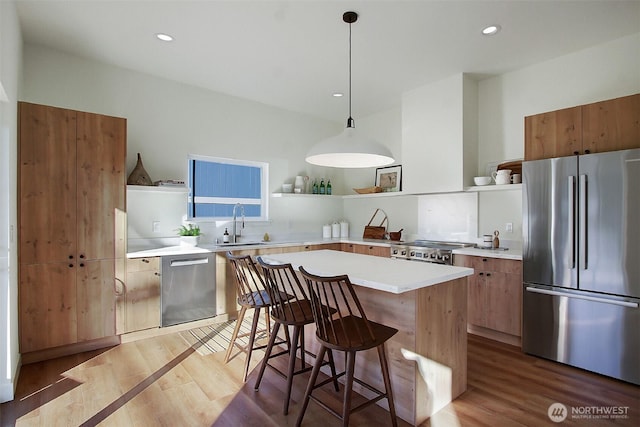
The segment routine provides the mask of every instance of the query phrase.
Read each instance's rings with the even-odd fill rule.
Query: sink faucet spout
[[[242,219],[242,223],[241,227],[244,228],[244,224],[245,216],[243,204],[237,203],[234,206],[232,216],[232,235],[233,243],[237,243],[238,238],[241,237],[241,230],[238,234],[237,225],[237,211],[239,208],[241,213]]]

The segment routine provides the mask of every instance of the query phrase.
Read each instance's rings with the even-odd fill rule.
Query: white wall
[[[479,142],[478,171],[483,172],[487,162],[524,158],[524,117],[548,111],[600,101],[640,92],[640,33],[615,40],[548,61],[488,79],[479,82]]]
[[[640,33],[630,36],[498,76],[478,81],[478,133],[477,174],[484,175],[487,164],[524,158],[524,116],[594,102],[640,92]],[[522,240],[522,211],[521,190],[478,193],[477,217],[478,221],[477,236],[499,230],[503,241],[512,241],[516,247]],[[353,235],[361,235],[361,228],[376,207],[380,207],[394,214],[389,216],[394,226],[405,226],[405,235],[424,237],[427,231],[417,224],[428,214],[411,196],[346,200],[344,217],[352,223]],[[358,121],[362,124],[377,123],[376,131],[390,135],[401,135],[401,124],[399,120],[381,120],[377,117],[367,117]],[[399,108],[384,113],[387,118],[402,117]],[[353,186],[369,186],[373,183],[362,178]],[[513,231],[509,234],[505,229],[506,223],[512,223]],[[456,196],[451,196],[452,203]]]
[[[137,152],[141,153],[145,168],[153,180],[166,179],[187,179],[187,154],[193,154],[261,161],[270,163],[270,192],[279,191],[283,182],[293,182],[295,175],[330,178],[335,193],[340,194],[344,187],[342,170],[312,166],[304,162],[304,157],[311,145],[322,139],[341,132],[341,124],[323,120],[136,72],[76,57],[38,46],[26,45],[24,54],[25,88],[22,100],[127,118],[128,136],[127,171],[131,171],[135,165]],[[324,203],[310,208],[305,204],[292,204],[290,199],[273,199],[270,204],[271,222],[259,224],[248,223],[248,233],[262,235],[265,230],[281,235],[300,231],[301,227],[321,234],[321,224],[341,215],[342,205]],[[181,216],[173,215],[162,221],[160,233],[152,233],[148,213],[135,207],[155,211],[165,210],[175,212],[175,206],[166,206],[167,198],[156,195],[144,195],[144,203],[131,203],[132,209],[127,209],[131,224],[142,223],[128,230],[133,237],[167,237],[180,225]],[[209,223],[203,226],[206,239],[213,240],[223,232],[224,224]],[[304,221],[293,224],[293,217]],[[186,205],[180,208],[186,215]]]
[[[17,141],[17,101],[20,85],[22,46],[19,24],[14,3],[2,1],[0,5],[0,83],[6,95],[6,100],[0,100],[0,403],[13,399],[19,362],[18,343],[18,296],[17,271],[15,267],[17,263],[16,226],[17,222],[16,199]]]
[[[479,133],[478,172],[483,175],[487,163],[524,158],[524,116],[618,97],[640,92],[640,37],[639,33],[495,77],[479,81]],[[522,209],[520,192],[509,191],[497,193],[481,193],[479,200],[479,233],[483,234],[498,229],[506,240],[522,240]],[[514,232],[509,234],[504,231],[505,222],[514,222]]]

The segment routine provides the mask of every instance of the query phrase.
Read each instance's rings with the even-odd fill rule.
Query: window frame
[[[188,154],[187,159],[187,186],[188,190],[187,201],[187,219],[191,221],[228,221],[232,220],[232,216],[193,216],[193,181],[194,177],[191,176],[191,165],[193,161],[200,161],[230,165],[246,166],[260,169],[260,196],[261,216],[245,216],[245,221],[249,222],[269,221],[269,193],[268,189],[269,175],[269,164],[265,162],[209,156],[204,155]],[[258,204],[253,202],[259,199],[251,199],[228,197],[219,197],[217,201],[221,203],[235,204],[239,203],[244,206],[248,204]]]

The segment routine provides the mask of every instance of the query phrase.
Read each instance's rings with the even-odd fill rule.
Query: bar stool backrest
[[[271,303],[269,298],[264,279],[256,264],[249,255],[233,255],[230,250],[226,255],[232,266],[234,272],[238,299],[239,304],[251,306],[267,306]]]
[[[301,272],[308,287],[309,297],[311,301],[314,319],[317,328],[316,336],[330,348],[342,348],[357,349],[361,347],[368,347],[370,343],[375,342],[376,338],[352,284],[347,275],[325,277],[312,274],[300,267]]]
[[[261,257],[257,257],[257,260],[263,270],[267,290],[272,302],[272,317],[282,321],[295,322],[302,322],[311,318],[306,319],[305,313],[308,313],[309,300],[307,296],[307,292],[299,280],[298,277],[291,264],[270,264],[264,261]]]

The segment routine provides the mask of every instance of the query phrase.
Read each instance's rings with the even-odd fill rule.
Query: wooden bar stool
[[[255,345],[256,334],[263,333],[270,334],[270,320],[268,308],[271,304],[271,299],[265,287],[265,283],[257,266],[249,255],[233,255],[230,250],[226,255],[234,271],[237,293],[237,302],[241,307],[237,320],[225,357],[225,362],[229,361],[233,348],[237,347],[247,355],[243,377],[243,381],[246,382],[251,358],[253,350],[265,349],[268,345]],[[245,315],[248,309],[255,309],[251,331],[245,334],[238,334]],[[266,329],[258,330],[260,310],[266,308],[264,313]],[[237,338],[248,337],[249,341],[246,347],[237,342]],[[289,339],[287,334],[287,340],[277,344],[288,344]]]
[[[305,393],[304,402],[295,426],[300,426],[310,399],[315,401],[334,415],[341,419],[343,426],[348,426],[350,414],[387,397],[392,424],[397,427],[397,422],[384,343],[399,331],[396,329],[368,320],[351,283],[347,275],[324,277],[311,274],[301,267],[299,268],[307,284],[316,328],[316,336],[321,345],[317,361],[322,361],[325,352],[329,350],[344,351],[346,356],[345,371],[316,385],[321,364],[316,361]],[[377,348],[385,389],[384,393],[354,376],[355,357],[357,352],[370,349]],[[342,414],[336,412],[312,394],[315,389],[343,375],[347,375],[345,379]],[[375,393],[375,397],[351,409],[352,387],[354,381]],[[330,307],[336,311],[332,313],[320,307]]]
[[[305,350],[304,327],[314,322],[310,301],[291,264],[268,264],[260,257],[255,258],[263,269],[266,286],[271,302],[271,309],[270,316],[274,321],[274,326],[255,385],[255,390],[258,390],[267,365],[287,379],[286,397],[284,404],[283,413],[287,416],[289,407],[292,385],[294,376],[311,370],[313,366],[306,366],[306,354],[316,357],[312,353]],[[272,353],[277,334],[282,324],[287,331],[290,326],[293,327],[293,334],[289,334],[290,339],[288,350]],[[284,373],[269,364],[269,359],[289,354],[288,372]],[[336,372],[331,351],[328,351],[328,361],[320,364],[328,363],[334,376]],[[295,367],[298,349],[300,350],[300,367],[296,372]],[[337,379],[334,383],[336,391],[339,391]]]

